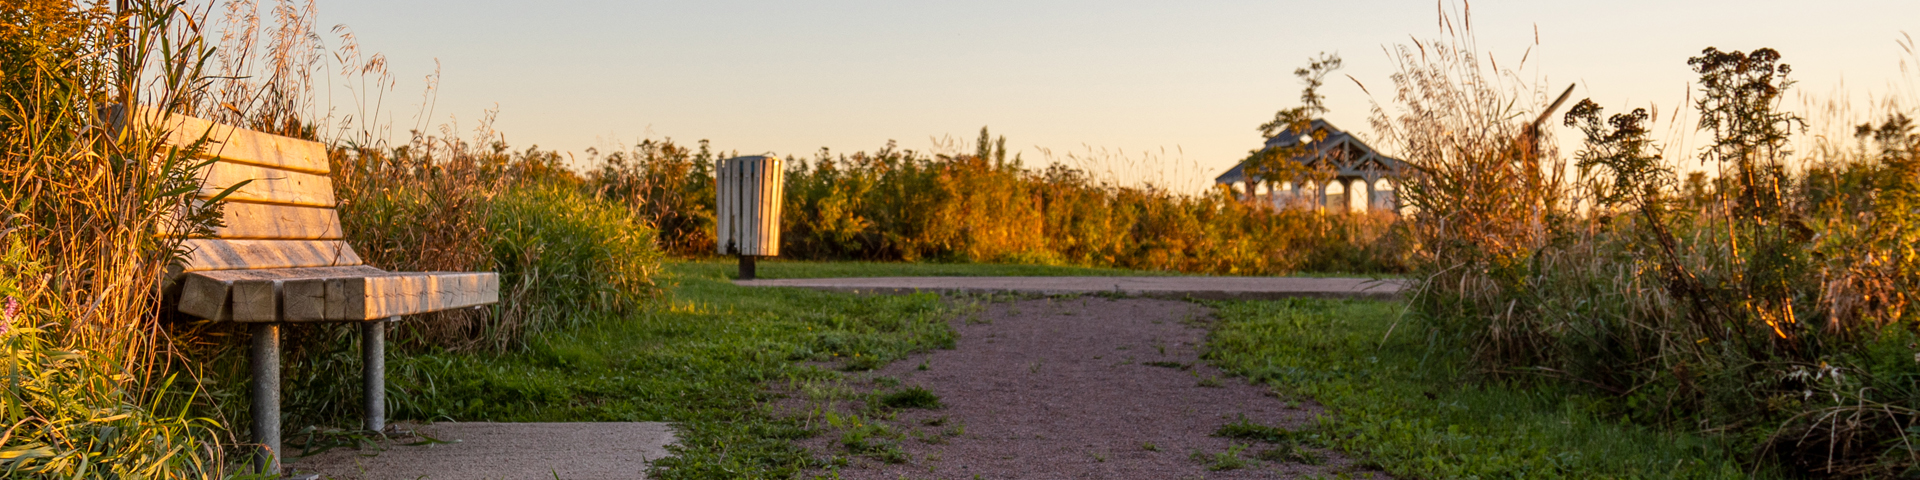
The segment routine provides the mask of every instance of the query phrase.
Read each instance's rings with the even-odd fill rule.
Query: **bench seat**
[[[365,321],[491,304],[498,301],[498,276],[491,272],[391,272],[364,265],[353,266],[204,271],[183,273],[178,310],[197,317],[220,321],[247,322],[342,322]]]

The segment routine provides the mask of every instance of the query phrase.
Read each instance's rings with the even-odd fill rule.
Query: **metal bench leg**
[[[280,374],[280,326],[276,323],[253,323],[251,329],[250,367],[252,379],[252,438],[263,447],[256,455],[260,473],[278,475],[281,462]]]
[[[386,321],[376,320],[361,323],[362,338],[363,370],[364,425],[367,430],[377,432],[383,431],[385,427],[384,336]],[[387,321],[397,321],[399,317],[393,317]]]

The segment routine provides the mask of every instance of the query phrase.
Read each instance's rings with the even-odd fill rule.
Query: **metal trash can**
[[[754,260],[758,257],[770,257],[779,255],[781,209],[784,196],[784,171],[781,159],[771,156],[748,156],[720,160],[717,168],[716,209],[716,242],[720,255],[737,255],[740,260],[739,279],[750,280],[755,277]]]

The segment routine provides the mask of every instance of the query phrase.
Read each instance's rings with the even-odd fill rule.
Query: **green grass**
[[[1313,398],[1330,408],[1332,416],[1322,418],[1316,441],[1342,450],[1399,478],[1748,478],[1749,471],[1718,443],[1695,435],[1655,431],[1592,414],[1584,397],[1537,386],[1486,385],[1460,381],[1462,360],[1459,350],[1430,342],[1429,334],[1411,318],[1396,324],[1402,304],[1370,301],[1300,299],[1287,301],[1214,303],[1221,318],[1209,341],[1208,361],[1288,394]]]
[[[882,395],[879,399],[880,405],[890,408],[905,408],[938,409],[944,407],[938,395],[922,387],[915,386]]]
[[[1226,451],[1211,454],[1198,450],[1193,451],[1190,455],[1190,459],[1203,465],[1210,471],[1217,471],[1236,470],[1249,467],[1251,463],[1241,455],[1250,446],[1243,444],[1232,444]]]
[[[669,279],[678,285],[658,305],[631,316],[594,318],[581,329],[537,335],[526,351],[504,355],[431,353],[400,356],[390,362],[397,416],[421,420],[500,421],[670,421],[682,424],[676,456],[656,462],[657,478],[787,478],[818,461],[789,441],[819,433],[798,421],[777,419],[760,405],[772,396],[764,387],[770,383],[832,379],[842,375],[816,362],[872,368],[913,351],[952,346],[955,337],[944,321],[948,306],[931,294],[896,296],[857,296],[798,289],[747,289],[733,286],[723,277],[729,265],[706,263],[668,263]]]

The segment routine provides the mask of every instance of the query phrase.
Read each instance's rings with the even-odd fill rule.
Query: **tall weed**
[[[1548,107],[1542,92],[1479,60],[1468,28],[1447,39],[1400,47],[1394,111],[1378,110],[1375,122],[1418,170],[1403,185],[1406,200],[1418,211],[1407,220],[1418,266],[1413,306],[1428,328],[1469,351],[1477,376],[1501,382],[1553,381],[1599,395],[1599,410],[1621,418],[1694,430],[1735,440],[1752,462],[1779,462],[1802,473],[1838,477],[1910,475],[1920,463],[1912,441],[1920,400],[1911,384],[1920,374],[1908,301],[1915,283],[1912,190],[1918,175],[1911,122],[1901,115],[1858,127],[1858,148],[1822,148],[1796,169],[1790,139],[1806,122],[1780,107],[1792,69],[1770,48],[1737,53],[1708,48],[1688,63],[1700,77],[1695,100],[1700,129],[1713,140],[1698,156],[1718,174],[1679,181],[1676,168],[1649,138],[1650,115],[1642,109],[1610,116],[1590,101],[1575,106],[1563,120],[1586,138],[1571,165],[1543,145]],[[1444,26],[1467,25],[1465,16],[1444,19]]]

